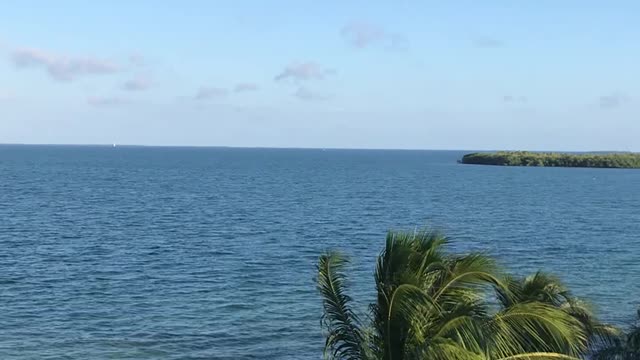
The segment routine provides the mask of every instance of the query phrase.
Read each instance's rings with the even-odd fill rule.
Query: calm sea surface
[[[317,255],[328,249],[340,249],[352,256],[350,293],[362,303],[373,299],[373,259],[382,247],[387,229],[410,229],[429,225],[442,230],[452,238],[453,251],[484,250],[498,257],[505,266],[522,274],[542,268],[560,274],[577,294],[589,298],[607,321],[622,323],[633,315],[640,300],[640,170],[490,167],[456,164],[463,152],[188,148],[29,146],[0,146],[0,359],[320,359],[323,339],[319,330],[321,305],[313,280]]]

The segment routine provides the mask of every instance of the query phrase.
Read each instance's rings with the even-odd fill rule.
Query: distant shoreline
[[[485,165],[508,166],[558,167],[601,168],[640,168],[640,153],[633,153],[629,152],[623,153],[585,153],[577,154],[554,152],[503,151],[496,152],[482,152],[470,153],[463,156],[459,162],[463,164]]]

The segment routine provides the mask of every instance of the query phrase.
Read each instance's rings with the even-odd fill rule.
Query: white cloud
[[[599,104],[601,108],[609,109],[616,108],[628,102],[629,98],[624,94],[618,93],[613,93],[615,94],[604,95],[599,98]]]
[[[500,40],[488,37],[480,37],[473,40],[473,44],[477,47],[484,48],[500,48],[505,46],[504,42]]]
[[[130,64],[135,66],[142,67],[146,66],[147,65],[147,61],[146,60],[142,55],[138,53],[135,53],[130,55],[128,59]]]
[[[134,91],[142,91],[147,90],[153,86],[153,81],[149,77],[145,76],[137,76],[125,82],[122,86],[123,90]]]
[[[36,49],[23,48],[13,51],[11,58],[15,66],[21,68],[36,68],[41,67],[45,69],[52,78],[59,81],[70,81],[80,76],[110,74],[120,71],[120,68],[112,62],[91,57],[74,57],[57,55]]]
[[[235,93],[240,92],[257,91],[258,89],[258,85],[254,83],[237,83],[234,89]]]
[[[210,87],[201,87],[198,91],[194,98],[196,100],[210,100],[222,98],[228,96],[228,90],[222,88]]]
[[[323,79],[327,76],[335,73],[335,71],[330,69],[325,68],[314,62],[309,61],[307,62],[295,63],[288,66],[280,73],[275,78],[276,81],[280,81],[290,79],[297,81],[304,81],[316,79],[317,80]]]
[[[294,94],[294,96],[302,100],[309,101],[325,100],[329,99],[329,96],[315,92],[309,89],[304,87],[299,87]]]
[[[503,96],[503,101],[506,103],[525,103],[528,101],[527,97],[523,96],[508,95],[504,95],[506,96]]]
[[[385,38],[386,34],[382,27],[374,24],[363,22],[353,22],[342,28],[341,35],[353,46],[359,48],[363,48],[368,46]]]
[[[342,37],[346,40],[348,44],[356,48],[362,49],[377,44],[382,44],[393,49],[404,49],[407,45],[407,40],[405,36],[400,34],[386,31],[382,26],[367,22],[351,22],[343,27],[341,31]]]

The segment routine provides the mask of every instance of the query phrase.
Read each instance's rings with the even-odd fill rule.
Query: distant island
[[[493,165],[506,166],[528,166],[551,167],[572,167],[595,168],[640,168],[640,153],[584,153],[580,154],[558,153],[549,153],[521,151],[501,151],[497,152],[481,152],[465,154],[459,162],[463,164]]]

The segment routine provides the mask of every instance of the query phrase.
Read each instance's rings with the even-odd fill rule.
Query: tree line
[[[509,166],[535,166],[558,167],[583,167],[606,168],[640,168],[640,154],[636,153],[620,153],[592,154],[544,153],[521,151],[501,151],[499,152],[483,152],[467,154],[463,156],[460,162],[464,164],[496,165]]]

